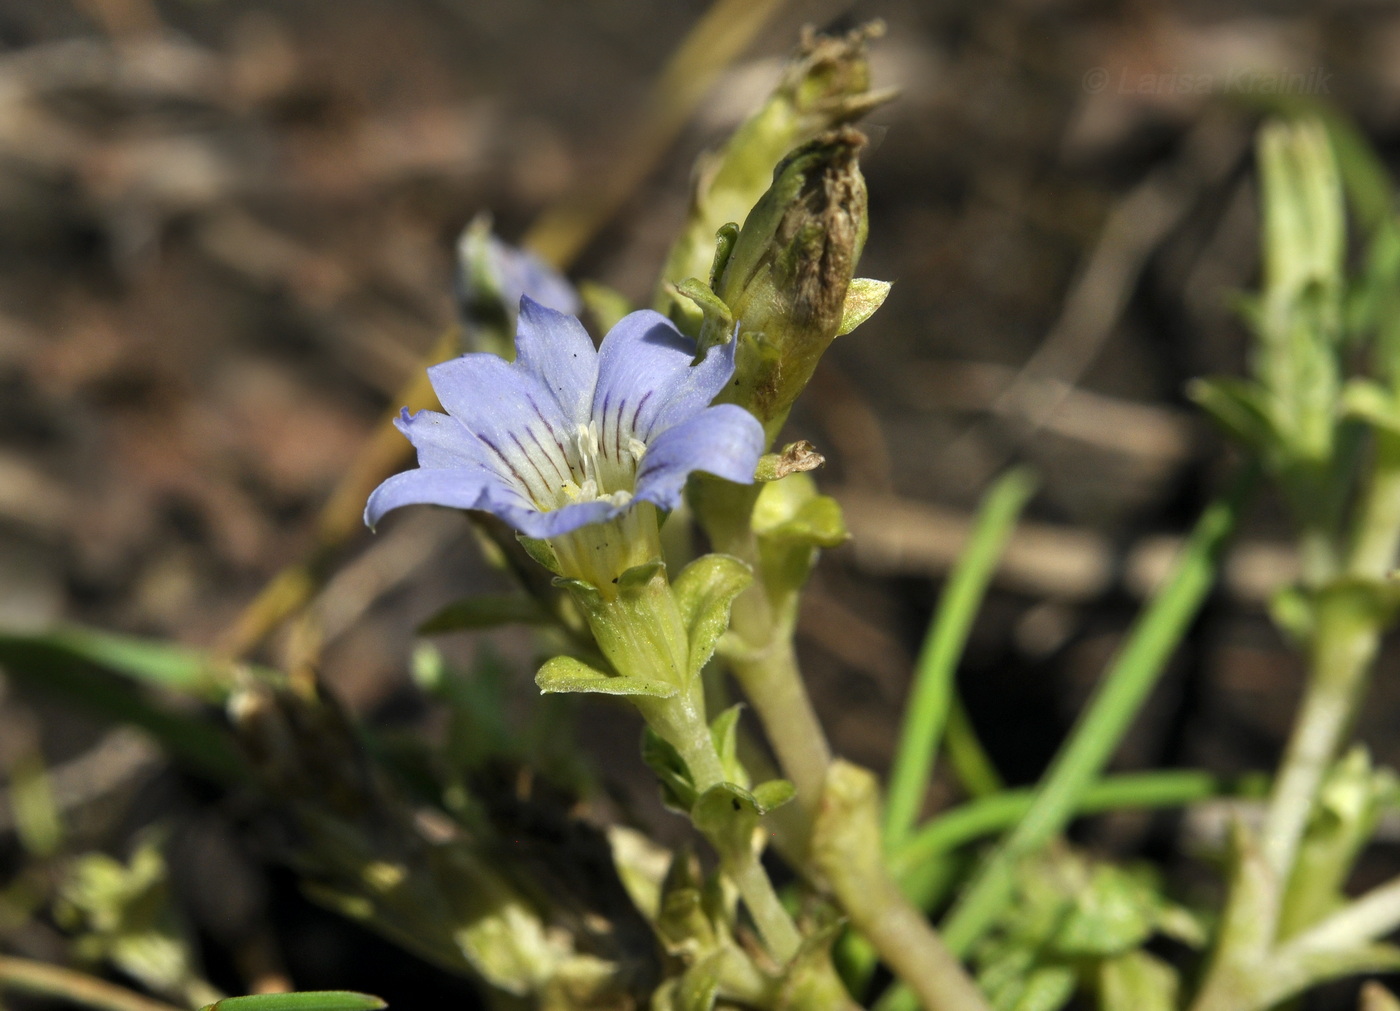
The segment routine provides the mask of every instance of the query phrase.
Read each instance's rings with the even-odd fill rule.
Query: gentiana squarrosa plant
[[[1017,469],[993,486],[932,620],[888,782],[835,756],[809,697],[794,642],[800,598],[820,552],[849,538],[838,503],[818,490],[819,451],[809,443],[774,444],[827,349],[878,311],[891,285],[855,275],[869,226],[857,118],[890,97],[869,87],[865,29],[841,39],[809,35],[767,100],[698,171],[687,217],[657,276],[651,309],[593,283],[575,287],[549,264],[498,239],[483,216],[462,233],[456,282],[460,325],[427,375],[440,409],[401,412],[394,424],[417,452],[417,466],[384,479],[364,506],[370,527],[403,506],[429,505],[465,511],[488,560],[514,578],[514,591],[454,602],[422,625],[423,636],[520,622],[532,627],[543,694],[598,694],[635,707],[643,721],[642,753],[667,804],[693,824],[696,844],[670,852],[631,827],[590,824],[573,807],[597,788],[572,748],[563,706],[541,704],[523,728],[509,715],[502,684],[514,674],[482,648],[471,670],[457,670],[427,641],[413,655],[415,682],[448,713],[443,743],[394,739],[351,723],[306,662],[283,672],[75,627],[0,635],[6,669],[146,728],[204,775],[255,791],[274,815],[276,848],[312,897],[442,967],[479,979],[502,1008],[817,1011],[873,1005],[879,1011],[1056,1011],[1076,1000],[1104,1011],[1263,1011],[1340,975],[1400,968],[1400,950],[1384,941],[1400,924],[1400,882],[1348,900],[1346,881],[1383,812],[1397,804],[1396,778],[1348,738],[1381,640],[1400,602],[1392,577],[1400,536],[1400,229],[1386,175],[1338,120],[1269,123],[1259,139],[1264,268],[1261,290],[1243,301],[1254,338],[1250,377],[1199,382],[1194,395],[1243,447],[1242,479],[1200,516],[1170,576],[1144,609],[1040,783],[1008,790],[959,703],[954,676],[976,611],[1034,482]],[[1105,770],[1205,599],[1259,471],[1276,483],[1297,524],[1301,578],[1274,598],[1273,614],[1310,660],[1304,701],[1259,822],[1234,826],[1224,911],[1187,908],[1152,869],[1082,853],[1062,839],[1074,816],[1108,810],[1186,805],[1230,792],[1211,774],[1190,769],[1110,776]],[[28,764],[12,784],[19,837],[45,872],[25,880],[29,912],[49,906],[77,933],[73,953],[104,961],[187,1005],[219,997],[201,975],[150,844],[125,864],[106,857],[73,860],[64,875],[46,870],[65,843],[40,766]],[[146,998],[42,963],[0,956],[0,984],[132,1011]],[[378,1001],[349,992],[219,1000],[222,1011],[369,1011]],[[113,693],[98,667],[223,705],[233,734],[137,691]],[[969,800],[923,821],[933,763],[942,756]],[[1364,265],[1347,271],[1346,201],[1360,225]],[[730,703],[728,673],[752,710]],[[46,897],[33,881],[66,881]],[[1391,998],[1372,987],[1368,1011]]]

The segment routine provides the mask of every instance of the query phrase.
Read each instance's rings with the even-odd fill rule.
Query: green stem
[[[679,751],[699,795],[727,780],[707,721],[701,680],[689,675],[688,640],[675,597],[664,577],[657,576],[644,588],[616,599],[595,604],[588,618],[601,648],[622,675],[661,679],[679,686],[678,694],[666,699],[637,697],[635,704],[654,731]],[[801,935],[780,902],[768,876],[752,852],[724,861],[725,870],[735,883],[769,951],[780,964],[788,963],[801,946]]]
[[[0,955],[0,988],[7,988],[67,1001],[102,1011],[183,1011],[176,1007],[80,972],[44,962]]]
[[[1400,436],[1383,430],[1377,430],[1372,476],[1359,509],[1358,536],[1351,553],[1349,571],[1362,578],[1385,579],[1393,569],[1400,546]]]
[[[1012,899],[1014,866],[1025,856],[1044,845],[1065,827],[1094,779],[1098,777],[1137,714],[1213,584],[1223,550],[1255,482],[1256,471],[1252,467],[1240,477],[1228,497],[1214,503],[1205,511],[1182,551],[1167,582],[1139,619],[1066,743],[1044,777],[1024,818],[982,867],[951,912],[944,933],[954,954],[964,955]]]
[[[816,713],[798,667],[791,636],[773,630],[762,614],[768,609],[761,587],[746,591],[736,603],[734,630],[746,639],[751,632],[768,636],[766,645],[756,653],[731,662],[731,670],[760,718],[785,776],[792,782],[797,791],[797,799],[809,822],[813,807],[820,795],[823,780],[832,759],[831,749]]]
[[[1309,681],[1271,798],[1261,839],[1265,864],[1272,871],[1279,895],[1271,914],[1277,917],[1281,903],[1281,893],[1288,880],[1320,786],[1351,723],[1379,642],[1380,629],[1366,587],[1341,586],[1321,591],[1316,601]]]
[[[919,817],[932,774],[936,754],[949,714],[957,663],[964,650],[971,627],[1004,548],[1022,509],[1034,491],[1034,481],[1027,470],[1015,469],[1003,476],[986,496],[969,541],[949,579],[918,658],[915,677],[891,771],[885,813],[885,846],[892,849],[904,841]]]

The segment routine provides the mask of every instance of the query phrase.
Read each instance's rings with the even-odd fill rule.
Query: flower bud
[[[771,440],[796,398],[810,379],[823,352],[842,329],[848,292],[867,232],[867,193],[856,158],[866,139],[852,127],[829,132],[794,151],[775,168],[773,184],[750,213],[724,264],[716,264],[713,289],[738,325],[737,373],[720,398],[748,408],[765,426]]]

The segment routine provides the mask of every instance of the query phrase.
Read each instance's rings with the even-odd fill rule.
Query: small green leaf
[[[351,991],[309,991],[301,992],[251,995],[225,998],[205,1006],[201,1011],[378,1011],[388,1006],[386,1002],[377,996]]]
[[[631,677],[611,676],[572,657],[560,656],[547,661],[536,674],[535,681],[542,693],[595,693],[612,695],[669,698],[677,693],[676,687],[661,681]]]
[[[699,307],[703,315],[703,321],[697,341],[697,352],[692,365],[702,361],[710,348],[728,343],[734,338],[735,320],[728,306],[712,289],[709,284],[697,278],[690,278],[676,285],[676,291]]]
[[[547,540],[532,538],[517,533],[517,539],[529,556],[550,571],[562,577],[562,572],[554,551]]]
[[[660,778],[665,802],[674,809],[687,813],[692,810],[698,795],[693,779],[687,765],[674,746],[659,736],[649,726],[644,728],[642,754],[644,762]]]
[[[762,814],[766,814],[782,806],[790,801],[795,797],[796,791],[795,786],[787,780],[777,779],[766,781],[753,788],[753,795]]]
[[[747,784],[747,775],[738,758],[737,749],[737,731],[739,718],[743,708],[743,703],[730,706],[711,722],[710,731],[726,778],[731,781]]]
[[[550,621],[534,599],[518,594],[492,594],[466,598],[448,605],[418,627],[418,635],[429,635],[495,627],[508,624],[541,624]]]
[[[891,289],[893,283],[865,278],[853,278],[849,285],[842,312],[842,317],[836,336],[847,335],[872,316],[881,307]]]
[[[711,656],[720,638],[728,627],[731,607],[736,596],[752,583],[752,572],[744,562],[730,555],[710,554],[695,560],[682,571],[672,586],[686,627],[689,644],[689,675],[696,677]]]
[[[750,792],[732,783],[720,783],[706,790],[698,799],[691,810],[692,821],[723,856],[734,856],[747,853],[762,812],[758,803]]]

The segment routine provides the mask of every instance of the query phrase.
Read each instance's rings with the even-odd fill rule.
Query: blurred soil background
[[[30,627],[61,618],[199,645],[214,644],[267,579],[308,549],[318,507],[452,317],[453,246],[461,227],[483,209],[515,241],[544,207],[617,166],[650,84],[707,4],[613,0],[0,0],[0,625]],[[787,4],[571,271],[644,302],[687,201],[691,164],[763,97],[804,22],[841,30],[880,17],[889,29],[872,47],[875,83],[903,93],[867,120],[871,232],[860,274],[896,281],[891,299],[871,322],[836,344],[789,427],[829,457],[819,481],[846,505],[855,540],[824,558],[804,607],[800,645],[819,708],[840,753],[881,770],[887,765],[918,639],[979,492],[1012,460],[1033,463],[1044,483],[976,630],[960,679],[973,720],[1009,781],[1034,780],[1183,532],[1228,469],[1228,456],[1183,397],[1191,376],[1242,369],[1246,344],[1229,299],[1257,278],[1252,142],[1261,100],[1220,93],[1278,71],[1356,119],[1384,154],[1400,142],[1400,11],[1377,2],[1170,4],[1071,1],[793,3]],[[119,854],[152,821],[174,826],[176,885],[219,984],[245,990],[260,965],[288,970],[298,987],[361,987],[398,1003],[449,997],[469,1007],[468,990],[306,903],[260,848],[247,805],[166,764],[146,744],[12,686],[0,702],[0,767],[41,743],[74,829],[87,844]],[[1272,765],[1299,690],[1299,665],[1265,616],[1264,596],[1291,572],[1286,530],[1267,501],[1254,511],[1224,583],[1119,760],[1120,768],[1202,766],[1230,775]],[[415,509],[358,538],[318,604],[328,640],[322,675],[352,710],[382,725],[434,729],[407,671],[416,624],[462,593],[499,586],[458,515]],[[579,711],[578,733],[623,809],[662,824],[628,713],[592,705]],[[1080,838],[1112,853],[1161,857],[1177,850],[1180,818],[1126,816],[1089,823]],[[1385,655],[1361,733],[1384,763],[1400,763],[1400,686],[1394,650]],[[519,705],[534,706],[527,636],[511,631],[442,641],[463,662],[484,647],[519,665]],[[60,949],[51,927],[0,928],[4,947],[42,957]],[[1367,879],[1400,870],[1393,842],[1364,865]],[[10,835],[0,841],[0,876],[19,854]]]

